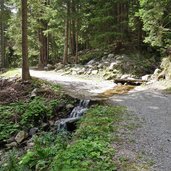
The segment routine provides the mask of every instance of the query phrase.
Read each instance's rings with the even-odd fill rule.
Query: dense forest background
[[[160,0],[162,1],[152,0],[94,0],[90,1],[80,0],[28,0],[28,35],[29,57],[30,65],[33,66],[38,65],[40,69],[45,67],[49,63],[54,63],[58,61],[63,61],[64,65],[69,62],[75,63],[79,63],[79,51],[83,51],[87,49],[92,49],[96,48],[103,49],[110,47],[117,53],[121,48],[126,47],[126,49],[144,51],[149,51],[158,52],[164,56],[169,51],[171,40],[171,2],[168,0]],[[0,39],[0,67],[16,67],[20,65],[22,52],[21,45],[22,40],[21,29],[21,2],[16,0],[1,0],[0,9],[0,28],[1,32]]]

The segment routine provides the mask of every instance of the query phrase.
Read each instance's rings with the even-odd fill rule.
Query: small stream
[[[73,131],[76,129],[76,123],[79,119],[80,121],[80,119],[88,109],[90,102],[90,100],[80,100],[79,104],[73,109],[71,113],[70,113],[68,118],[60,119],[60,120],[56,122],[57,130],[57,132],[68,131],[72,132]]]

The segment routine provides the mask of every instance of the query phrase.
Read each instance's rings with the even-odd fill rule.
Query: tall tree
[[[3,67],[1,68],[5,67],[5,37],[4,30],[5,32],[4,17],[5,17],[4,12],[4,0],[1,0],[0,3],[0,67]]]
[[[42,18],[40,18],[39,21],[39,26],[40,24],[39,28],[40,27],[38,31],[39,37],[40,48],[39,63],[39,69],[43,69],[47,64],[48,62],[49,48],[49,44],[48,37],[49,36],[45,35],[44,30],[45,32],[48,28],[48,24],[46,20]],[[44,4],[45,8],[48,4],[49,6],[49,0],[45,0]],[[41,11],[42,13],[44,12],[42,11]]]
[[[69,22],[70,8],[70,3],[69,0],[66,4],[66,10],[65,25],[65,37],[64,48],[63,63],[63,64],[67,64],[68,62],[68,54],[69,40]]]
[[[28,16],[27,15],[28,8],[27,7],[27,0],[21,0],[22,14],[22,80],[29,80],[30,78],[29,68],[28,53],[28,42],[27,27],[27,20]]]

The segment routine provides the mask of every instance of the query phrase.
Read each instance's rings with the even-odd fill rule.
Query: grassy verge
[[[81,119],[80,125],[78,129],[74,135],[70,144],[66,148],[66,149],[57,154],[54,159],[51,170],[57,171],[60,170],[69,170],[80,171],[78,170],[87,171],[106,170],[110,171],[116,170],[116,166],[113,160],[113,156],[116,154],[110,143],[112,140],[117,127],[116,125],[122,120],[122,115],[124,111],[122,107],[100,106],[95,106],[89,110],[87,114]]]
[[[60,134],[50,132],[46,133],[42,132],[39,136],[34,136],[34,145],[32,149],[28,149],[26,153],[21,155],[18,151],[12,151],[7,154],[4,158],[4,163],[0,166],[0,170],[5,171],[13,170],[14,171],[47,171],[45,170],[54,171],[113,171],[118,170],[129,171],[148,170],[147,166],[143,164],[138,164],[133,161],[129,161],[126,156],[118,156],[118,149],[121,144],[125,142],[128,137],[123,137],[118,133],[122,130],[132,131],[136,128],[136,124],[133,123],[129,124],[128,118],[129,117],[125,116],[126,112],[125,108],[119,106],[97,105],[90,108],[87,112],[82,118],[78,124],[78,128],[75,133],[71,134],[64,132]],[[117,144],[116,148],[113,144]]]
[[[50,133],[46,133],[34,138],[35,146],[24,155],[19,157],[16,153],[14,158],[13,154],[8,154],[8,156],[13,156],[13,160],[5,159],[6,163],[2,167],[4,171],[16,168],[17,171],[22,170],[40,170],[63,171],[80,171],[80,167],[82,171],[106,171],[104,170],[112,171],[116,170],[117,166],[114,160],[115,152],[114,148],[112,147],[112,143],[117,137],[116,133],[118,128],[119,128],[119,124],[122,120],[122,116],[125,110],[121,107],[103,106],[93,106],[81,120],[78,125],[77,131],[71,137],[66,133],[61,134],[63,135],[58,135]]]
[[[20,69],[16,68],[14,69],[10,69],[6,72],[1,74],[0,72],[0,76],[2,77],[8,78],[11,77],[20,77],[21,76],[21,72]]]

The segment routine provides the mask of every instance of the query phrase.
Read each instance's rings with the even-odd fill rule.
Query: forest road
[[[117,105],[122,105],[127,107],[129,111],[133,113],[140,118],[144,120],[143,125],[136,131],[135,140],[135,150],[149,156],[154,163],[153,171],[171,171],[171,95],[162,93],[161,91],[157,91],[152,89],[148,89],[140,91],[135,91],[131,93],[124,95],[117,95],[111,97],[107,100],[110,104]],[[50,81],[62,85],[65,91],[72,95],[76,96],[74,97],[86,99],[90,98],[94,98],[97,94],[112,88],[116,85],[112,82],[108,81],[93,80],[76,78],[72,76],[64,76],[54,73],[56,72],[35,71],[31,71],[31,75],[35,77]]]

